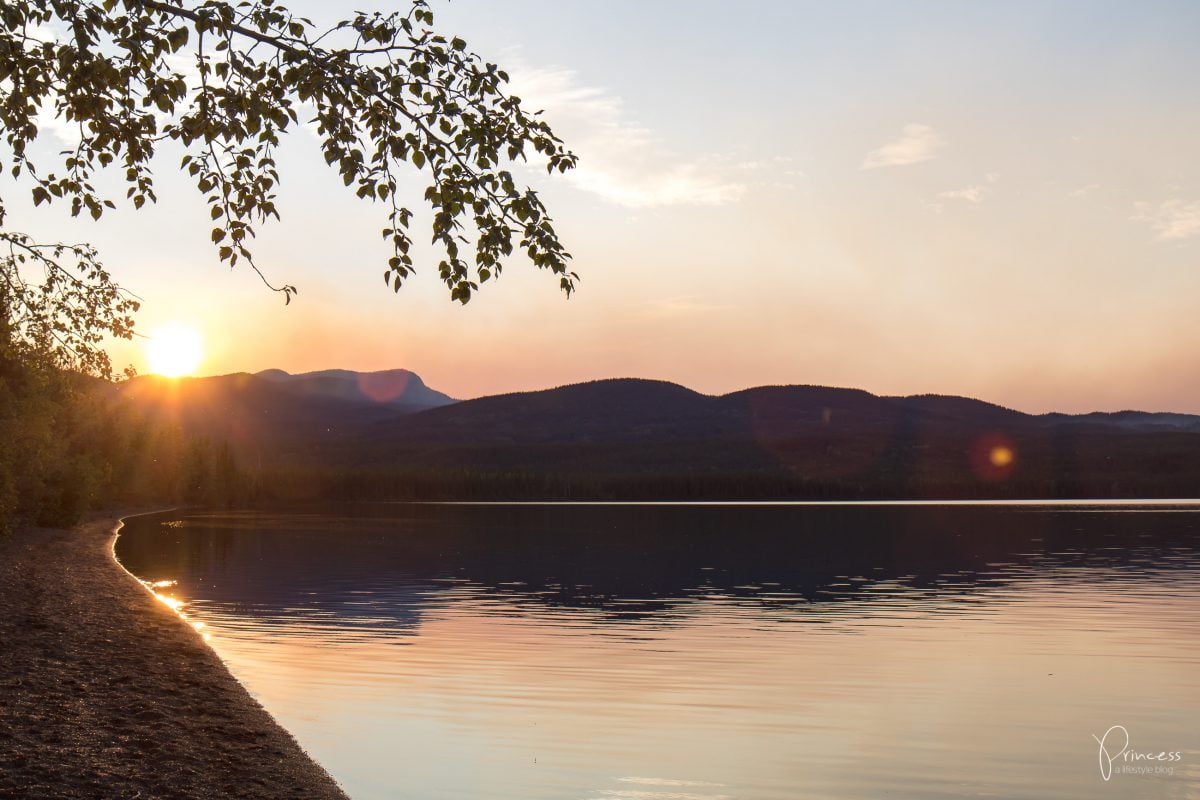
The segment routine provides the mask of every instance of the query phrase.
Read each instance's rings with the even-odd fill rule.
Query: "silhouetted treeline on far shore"
[[[399,501],[627,501],[882,500],[1050,499],[1175,499],[1195,497],[1200,475],[1175,475],[1158,478],[1128,476],[1120,480],[1104,473],[1067,478],[1055,476],[1020,476],[1004,482],[985,482],[968,478],[916,481],[902,478],[814,479],[780,473],[678,474],[555,474],[524,471],[385,469],[326,469],[315,467],[283,467],[246,474],[246,486],[254,489],[244,497],[267,501],[300,501],[316,499],[334,501],[388,500]]]

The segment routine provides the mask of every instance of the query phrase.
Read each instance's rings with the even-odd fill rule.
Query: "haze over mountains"
[[[457,401],[425,385],[418,375],[404,370],[369,373],[335,370],[296,375],[272,369],[261,373],[175,380],[141,376],[121,386],[120,394],[153,417],[176,422],[185,432],[228,443],[244,462],[321,474],[321,485],[337,485],[336,495],[520,498],[579,497],[611,498],[1081,496],[1195,496],[1200,489],[1200,415],[1136,412],[1030,415],[970,398],[939,396],[882,397],[860,390],[807,386],[758,387],[720,396],[703,395],[673,383],[634,379],[614,379],[536,391]]]
[[[293,375],[277,368],[256,373],[256,377],[265,379],[282,386],[291,393],[299,395],[332,397],[354,402],[391,406],[403,411],[412,411],[454,403],[455,399],[427,387],[419,376],[407,370],[395,369],[385,371],[363,372],[335,369]],[[201,380],[221,380],[217,378]]]
[[[158,376],[140,376],[119,385],[119,395],[137,406],[153,419],[177,423],[185,434],[205,436],[215,441],[227,441],[241,453],[266,450],[339,436],[374,421],[389,419],[456,402],[453,398],[427,387],[417,374],[404,370],[360,373],[346,370],[330,370],[293,375],[281,370],[269,370],[254,374],[244,373],[202,378],[165,379]]]

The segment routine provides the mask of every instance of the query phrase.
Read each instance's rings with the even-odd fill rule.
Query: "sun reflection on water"
[[[141,580],[140,582],[146,587],[157,600],[169,608],[201,635],[204,641],[211,641],[212,635],[206,630],[207,626],[204,622],[190,619],[188,615],[184,610],[186,603],[182,600],[155,590],[175,586],[179,583],[175,580],[163,580],[149,581]]]

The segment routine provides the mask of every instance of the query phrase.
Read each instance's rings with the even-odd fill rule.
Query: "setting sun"
[[[181,325],[172,325],[158,329],[152,334],[146,346],[146,355],[151,372],[168,377],[182,377],[194,373],[203,356],[202,340],[199,332],[192,328]]]

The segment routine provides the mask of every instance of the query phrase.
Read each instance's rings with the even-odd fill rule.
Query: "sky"
[[[300,296],[287,307],[248,271],[220,266],[209,242],[206,208],[166,152],[157,164],[159,203],[152,209],[123,208],[97,223],[68,220],[60,210],[33,210],[0,178],[12,228],[48,238],[70,235],[96,244],[114,276],[144,299],[138,325],[145,334],[172,323],[194,326],[205,339],[201,375],[241,371],[409,368],[438,390],[463,398],[613,377],[663,378],[710,394],[767,384],[856,386],[880,394],[940,393],[973,396],[1030,412],[1138,409],[1200,412],[1200,47],[1200,3],[759,1],[739,4],[686,0],[580,2],[433,0],[438,27],[508,69],[525,106],[539,109],[581,160],[578,171],[547,179],[530,170],[582,277],[577,294],[566,300],[553,277],[517,257],[465,307],[450,302],[431,251],[421,250],[417,276],[396,295],[383,286],[385,209],[357,200],[324,164],[312,134],[301,127],[280,151],[282,220],[260,230],[255,257],[273,281],[297,285]],[[299,2],[291,4],[320,22],[389,3]],[[146,369],[144,341],[113,345],[115,361]],[[415,208],[425,183],[415,173],[405,184]]]

